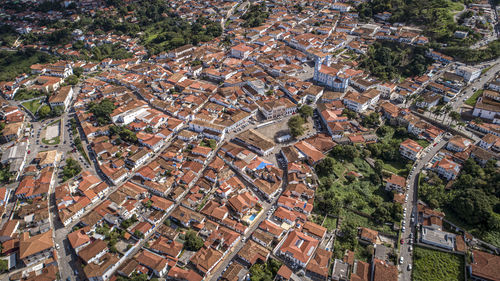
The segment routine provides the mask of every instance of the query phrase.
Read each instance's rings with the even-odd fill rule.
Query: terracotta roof
[[[287,280],[291,278],[292,272],[293,274],[292,270],[285,265],[283,264],[278,271],[277,274],[278,275],[282,277]]]
[[[473,262],[471,263],[472,275],[482,278],[486,280],[496,280],[494,281],[500,280],[500,256],[496,256],[488,253],[476,250],[473,250]]]
[[[384,261],[375,258],[373,262],[373,266],[374,270],[373,275],[373,281],[397,281],[398,279],[398,270],[396,266],[392,265],[390,265]]]
[[[45,250],[49,249],[53,247],[52,230],[50,230],[44,233],[30,237],[29,238],[29,233],[25,232],[21,235],[20,242],[19,258],[22,259]]]
[[[107,249],[107,244],[103,240],[97,239],[89,245],[84,248],[78,252],[78,256],[86,263],[87,263],[93,258],[101,252],[106,249]]]
[[[290,254],[296,259],[300,261],[305,264],[312,256],[316,247],[318,246],[319,242],[318,240],[308,236],[296,230],[290,232],[288,236],[282,245],[280,249],[281,252]]]
[[[70,243],[73,248],[73,249],[77,248],[82,245],[90,241],[90,239],[88,235],[81,229],[78,230],[71,233],[67,236]]]
[[[307,265],[306,270],[314,273],[320,276],[322,276],[326,279],[328,276],[328,271],[329,261],[332,256],[332,252],[324,250],[325,249],[318,248],[314,256]]]

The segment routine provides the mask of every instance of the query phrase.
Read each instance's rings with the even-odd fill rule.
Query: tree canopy
[[[425,55],[426,49],[427,48],[418,46],[416,47],[411,46],[400,43],[387,41],[378,41],[369,46],[367,54],[362,57],[361,66],[369,70],[374,75],[383,80],[391,80],[397,78],[401,75],[406,77],[419,76],[426,72],[428,66],[432,64],[433,60]]]
[[[297,137],[302,135],[304,134],[304,130],[303,126],[305,122],[303,118],[299,115],[295,115],[289,119],[287,124],[290,131],[290,133],[293,137]]]
[[[189,230],[185,235],[185,240],[184,247],[186,250],[193,251],[197,251],[202,247],[204,243],[203,239],[198,236],[197,235],[195,231]]]
[[[110,123],[111,122],[111,118],[110,116],[116,107],[112,101],[108,99],[104,99],[97,103],[90,103],[89,106],[89,111],[93,114],[96,119],[97,122],[101,125],[105,125]]]

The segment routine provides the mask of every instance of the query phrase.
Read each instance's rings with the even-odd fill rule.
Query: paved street
[[[418,179],[420,173],[427,163],[428,164],[433,157],[447,142],[446,140],[442,139],[436,145],[430,144],[424,152],[423,156],[414,163],[414,167],[407,180],[408,186],[407,190],[408,200],[403,206],[407,211],[403,219],[405,223],[406,231],[400,235],[404,242],[400,248],[400,257],[403,257],[404,262],[398,266],[401,273],[398,280],[411,280],[411,271],[408,270],[408,265],[413,263],[412,260],[412,252],[409,251],[410,245],[410,235],[413,235],[413,239],[415,236],[415,231],[414,224],[411,224],[411,219],[412,215],[415,215],[415,223],[417,219],[416,215],[417,209]]]

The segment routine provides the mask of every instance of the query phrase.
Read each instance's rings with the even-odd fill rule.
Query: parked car
[[[402,264],[403,264],[404,260],[404,257],[400,257],[399,263]]]

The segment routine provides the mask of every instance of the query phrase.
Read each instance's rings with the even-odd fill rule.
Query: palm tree
[[[459,113],[455,111],[451,111],[449,114],[450,118],[454,121],[457,122],[461,120],[461,116],[460,113]]]
[[[452,108],[448,103],[445,107],[444,105],[443,112],[444,110],[443,119],[442,121],[444,121],[444,120],[447,116],[447,115],[452,109]]]

